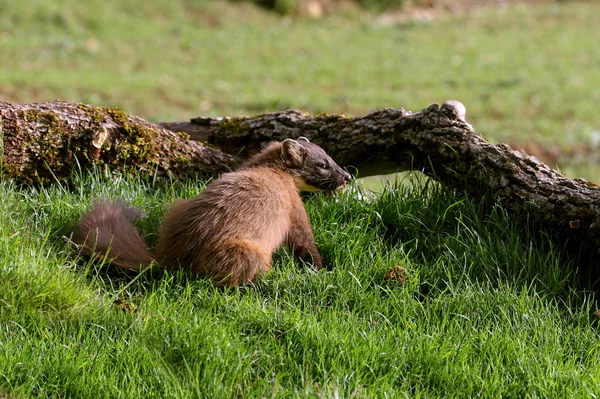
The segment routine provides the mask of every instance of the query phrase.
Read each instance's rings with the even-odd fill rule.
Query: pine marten
[[[154,253],[151,253],[132,222],[141,216],[140,212],[119,202],[97,201],[89,213],[84,216],[71,237],[85,255],[110,259],[112,263],[122,268],[138,270],[150,266],[155,260],[162,268],[172,271],[181,269],[193,277],[209,276],[218,286],[234,286],[251,282],[257,275],[270,271],[272,253],[285,242],[293,251],[294,255],[320,269],[323,265],[299,191],[335,191],[350,181],[351,175],[338,166],[320,147],[301,137],[272,143],[244,163],[239,170],[225,174],[208,184],[202,192],[193,199],[176,201],[164,219]]]

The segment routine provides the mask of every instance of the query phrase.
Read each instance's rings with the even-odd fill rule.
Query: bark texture
[[[127,115],[118,109],[58,101],[26,105],[0,102],[0,115],[2,119],[3,147],[3,174],[24,183],[45,183],[69,177],[78,167],[85,168],[93,164],[106,164],[114,171],[131,169],[160,175],[171,174],[184,178],[202,172],[211,175],[234,168],[240,159],[198,142],[188,140],[186,134],[172,132],[137,117]]]

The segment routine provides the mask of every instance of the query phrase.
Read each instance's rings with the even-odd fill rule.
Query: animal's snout
[[[343,171],[344,175],[344,180],[346,183],[350,182],[353,178],[353,176],[349,173],[345,171]]]

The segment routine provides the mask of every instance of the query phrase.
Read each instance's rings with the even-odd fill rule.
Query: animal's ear
[[[298,167],[303,165],[307,154],[307,150],[300,144],[296,141],[292,139],[285,139],[282,144],[282,156],[283,160],[286,165],[294,167]]]
[[[300,141],[310,142],[306,137],[302,136],[299,137],[295,140]]]

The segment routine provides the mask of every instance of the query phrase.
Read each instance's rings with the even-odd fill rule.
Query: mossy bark
[[[4,152],[3,157],[3,174],[18,181],[28,183],[47,183],[57,179],[69,178],[78,167],[84,169],[91,165],[108,165],[112,171],[146,171],[150,174],[166,175],[170,174],[183,178],[201,173],[212,175],[235,168],[239,159],[204,144],[188,140],[186,134],[177,134],[137,117],[128,115],[119,109],[58,101],[28,105],[0,102],[0,116],[2,120]]]

